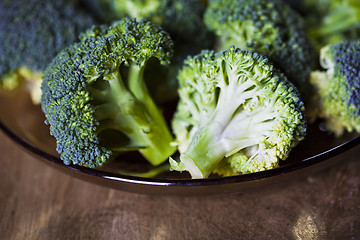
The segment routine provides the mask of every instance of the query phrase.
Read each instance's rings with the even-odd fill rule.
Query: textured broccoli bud
[[[204,21],[207,27],[217,34],[218,40],[216,50],[223,50],[227,49],[232,45],[239,48],[255,52],[265,56],[278,68],[284,73],[291,82],[293,82],[303,96],[304,101],[308,99],[311,94],[310,87],[308,83],[310,71],[316,68],[316,55],[310,41],[307,36],[304,22],[301,16],[288,5],[281,1],[273,0],[211,0],[204,16]]]
[[[4,0],[0,2],[0,87],[4,89],[11,90],[20,86],[25,82],[29,83],[33,92],[37,103],[39,97],[38,86],[41,81],[41,76],[46,67],[60,50],[75,42],[80,33],[96,22],[91,15],[81,8],[76,1],[61,0],[57,1],[53,1],[31,0],[32,1],[20,0],[12,1],[8,0]]]
[[[326,121],[327,130],[341,136],[346,131],[355,131],[360,132],[360,40],[354,41],[344,41],[326,46],[321,49],[320,58],[321,66],[326,70],[320,70],[312,72],[310,81],[318,91],[314,98],[313,110],[314,118],[318,117]]]
[[[115,152],[137,150],[153,165],[157,165],[166,160],[175,150],[171,143],[173,139],[161,111],[156,105],[148,92],[143,74],[149,59],[156,58],[162,64],[168,64],[173,52],[173,44],[168,34],[155,24],[145,20],[137,21],[133,19],[124,18],[108,27],[102,26],[92,28],[81,35],[81,41],[70,46],[62,51],[47,68],[42,86],[42,107],[50,127],[50,131],[57,141],[57,150],[65,164],[71,163],[93,167],[101,165],[109,159]]]
[[[294,146],[305,137],[306,123],[304,116],[304,104],[299,98],[296,88],[262,56],[245,50],[236,49],[232,47],[226,51],[218,53],[211,51],[205,51],[198,55],[187,59],[178,76],[180,86],[179,91],[180,101],[172,122],[173,129],[179,146],[180,156],[180,162],[170,159],[173,170],[184,171],[189,171],[193,178],[206,178],[213,172],[224,173],[223,161],[231,160],[232,164],[224,163],[231,170],[232,174],[249,173],[273,168],[277,166],[280,159],[286,159]],[[218,165],[223,170],[216,171]]]
[[[148,71],[149,75],[153,74],[157,75],[161,72],[162,76],[161,82],[151,82],[149,89],[155,98],[161,100],[171,100],[177,97],[177,84],[176,75],[184,60],[187,56],[197,54],[203,49],[207,49],[212,48],[214,36],[208,31],[203,22],[203,14],[205,10],[205,5],[198,0],[105,0],[90,0],[94,6],[93,8],[98,11],[100,16],[104,19],[111,20],[126,17],[140,19],[145,18],[154,23],[160,25],[163,29],[169,33],[174,43],[174,54],[169,67],[161,68],[152,66],[153,71]]]

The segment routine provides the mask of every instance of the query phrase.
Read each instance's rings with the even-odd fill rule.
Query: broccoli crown
[[[359,38],[360,34],[360,5],[358,0],[328,0],[316,1],[306,0],[304,3],[306,11],[305,17],[308,30],[308,34],[317,49],[320,49],[325,46],[331,44],[335,44],[343,40],[355,40]]]
[[[278,68],[295,84],[303,95],[307,95],[309,86],[308,81],[309,75],[312,69],[316,68],[316,56],[310,41],[307,36],[304,22],[301,16],[288,5],[282,1],[270,0],[211,0],[205,13],[204,20],[207,27],[216,33],[218,39],[217,50],[224,50],[228,48],[232,45],[239,48],[257,52],[267,57]],[[308,96],[304,96],[304,101],[307,97]]]
[[[30,70],[37,72],[43,72],[47,66],[60,50],[76,41],[79,33],[83,31],[95,22],[91,16],[77,5],[75,1],[60,0],[58,1],[52,1],[30,0],[32,1],[20,0],[14,1],[8,0],[4,0],[0,2],[0,77],[15,71],[19,68],[26,67]]]
[[[317,103],[313,105],[318,107],[317,112],[318,116],[326,120],[328,129],[336,134],[340,135],[346,130],[350,132],[354,130],[360,132],[360,57],[360,40],[354,41],[343,41],[336,44],[332,44],[322,48],[321,53],[321,64],[325,69],[325,71],[314,71],[311,75],[310,81],[317,89],[316,99]]]
[[[42,107],[50,127],[50,131],[57,141],[57,150],[65,164],[70,163],[95,167],[103,164],[116,152],[133,150],[138,149],[152,164],[157,165],[167,159],[175,150],[170,144],[172,137],[161,112],[152,100],[147,90],[143,77],[143,73],[147,61],[151,58],[156,58],[163,64],[167,64],[171,56],[173,44],[169,36],[160,27],[145,20],[137,21],[133,19],[124,18],[108,27],[104,26],[93,27],[81,36],[81,41],[76,43],[61,51],[46,70],[42,86]]]
[[[203,14],[205,10],[205,5],[198,0],[129,0],[125,1],[121,0],[91,0],[101,6],[94,9],[103,9],[104,15],[111,19],[115,19],[123,17],[129,17],[138,19],[145,18],[160,26],[169,33],[174,43],[174,49],[175,53],[172,58],[170,67],[165,68],[152,67],[156,75],[160,73],[163,75],[161,83],[152,82],[150,86],[150,90],[155,97],[161,100],[167,100],[177,97],[177,84],[176,75],[184,60],[187,56],[197,54],[203,49],[207,49],[212,48],[214,36],[208,31],[203,22]]]
[[[236,157],[241,156],[242,162],[233,172],[240,173],[247,173],[277,167],[279,159],[286,159],[293,147],[304,138],[306,131],[306,122],[304,116],[304,103],[300,100],[296,88],[277,70],[270,64],[266,58],[256,53],[232,47],[224,52],[204,51],[198,55],[187,59],[184,66],[179,73],[179,92],[180,100],[172,122],[173,129],[179,145],[180,157],[180,162],[170,161],[174,170],[185,170],[190,172],[193,178],[199,178],[206,177],[216,169],[218,165],[224,158],[236,161]]]

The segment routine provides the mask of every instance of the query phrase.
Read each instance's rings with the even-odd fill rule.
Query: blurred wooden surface
[[[284,239],[360,239],[360,164],[359,160],[360,152],[355,153],[352,159],[296,182],[269,190],[230,195],[199,197],[149,196],[117,191],[78,180],[48,166],[18,146],[4,134],[0,132],[0,239],[132,239]]]

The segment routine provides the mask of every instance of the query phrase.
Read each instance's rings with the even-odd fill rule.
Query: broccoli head
[[[354,41],[342,41],[336,44],[331,44],[322,48],[320,55],[320,62],[324,70],[312,71],[310,81],[318,91],[314,98],[314,104],[313,117],[318,117],[325,120],[326,124],[327,130],[340,136],[345,131],[355,131],[360,132],[360,40]]]
[[[43,73],[46,67],[56,55],[62,49],[76,41],[79,34],[96,22],[91,15],[80,7],[76,1],[63,0],[55,1],[51,1],[33,0],[29,1],[23,0],[4,0],[0,2],[0,88],[11,90],[20,86],[27,79],[32,84],[39,85]],[[35,87],[35,92],[40,88]],[[37,92],[35,97],[40,97]]]
[[[137,21],[134,19],[125,18],[108,26],[95,26],[81,35],[81,41],[70,46],[59,53],[46,70],[42,86],[42,107],[50,127],[50,133],[57,139],[57,150],[65,164],[71,163],[91,167],[100,166],[116,153],[122,151],[139,150],[142,155],[154,165],[158,165],[167,159],[176,149],[171,144],[173,139],[161,111],[151,98],[144,79],[144,73],[148,60],[156,58],[160,64],[168,64],[173,52],[173,44],[168,34],[158,26],[146,20]]]
[[[304,22],[301,16],[287,4],[281,1],[273,0],[211,0],[204,16],[204,21],[207,27],[217,35],[218,41],[216,45],[216,51],[228,49],[232,45],[244,49],[258,53],[265,56],[293,82],[303,96],[304,101],[308,98],[309,88],[308,80],[310,72],[316,67],[316,55],[309,39],[308,39]]]
[[[177,82],[176,75],[184,60],[187,56],[197,54],[203,49],[207,49],[212,48],[214,36],[208,31],[203,22],[203,14],[205,10],[205,5],[198,0],[106,0],[90,0],[94,6],[93,8],[100,13],[101,18],[108,21],[125,17],[140,19],[145,18],[154,23],[161,26],[164,30],[168,32],[174,43],[174,53],[170,66],[165,68],[153,67],[152,68],[157,76],[160,72],[163,76],[161,83],[151,82],[149,87],[151,92],[156,99],[163,100],[171,100],[177,97]]]
[[[206,178],[213,172],[227,175],[229,168],[233,174],[247,173],[274,168],[278,165],[279,159],[286,159],[293,147],[304,138],[306,131],[306,122],[304,116],[304,104],[300,99],[296,88],[262,56],[256,53],[232,47],[222,52],[204,51],[200,54],[187,59],[184,66],[179,73],[179,92],[180,100],[175,114],[172,123],[180,154],[180,162],[170,159],[173,170],[184,171],[189,171],[193,178]]]

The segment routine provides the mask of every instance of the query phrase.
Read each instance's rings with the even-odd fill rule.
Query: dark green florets
[[[84,89],[87,84],[87,80],[81,72],[80,66],[82,57],[77,48],[81,47],[77,44],[61,52],[53,61],[46,72],[42,86],[43,95],[42,96],[42,106],[47,118],[46,122],[50,125],[51,134],[57,139],[57,151],[61,154],[61,158],[66,165],[71,163],[93,167],[101,164],[110,157],[111,151],[99,146],[99,140],[96,136],[96,129],[99,124],[93,116],[95,111],[90,102],[91,97],[88,92]],[[89,161],[84,159],[92,159]]]
[[[311,75],[310,82],[318,89],[314,99],[315,115],[325,120],[328,130],[338,135],[342,134],[346,130],[350,132],[354,130],[360,132],[360,59],[360,40],[355,41],[343,41],[339,43],[326,46],[321,51],[321,64],[325,69],[325,71],[314,71]]]
[[[102,26],[92,28],[81,35],[81,42],[76,43],[63,50],[47,68],[42,86],[42,108],[46,115],[51,133],[57,140],[57,149],[66,165],[70,163],[95,167],[104,164],[115,152],[138,149],[152,164],[156,165],[167,159],[175,150],[170,144],[172,138],[161,113],[155,105],[147,91],[143,76],[143,70],[149,58],[157,58],[161,64],[167,64],[172,54],[173,45],[169,36],[156,25],[146,20],[137,21],[125,18],[108,27]]]
[[[273,64],[284,72],[288,79],[294,83],[299,89],[304,96],[309,90],[308,80],[310,72],[316,67],[315,53],[307,36],[304,22],[300,15],[283,2],[275,0],[268,1],[260,0],[211,0],[207,9],[204,20],[208,28],[215,32],[218,37],[217,50],[223,50],[228,48],[232,45],[239,48],[257,52],[268,57]]]
[[[356,41],[351,41],[353,42],[345,41],[331,46],[329,50],[333,56],[335,77],[340,78],[344,78],[346,82],[345,89],[347,94],[346,101],[349,105],[357,106],[357,115],[360,115],[360,40]]]
[[[95,22],[93,18],[79,6],[76,2],[63,0],[57,1],[52,1],[30,0],[32,1],[18,0],[15,1],[9,0],[0,1],[0,76],[13,72],[22,67],[26,67],[32,71],[43,72],[47,66],[60,50],[76,41],[79,34]]]

